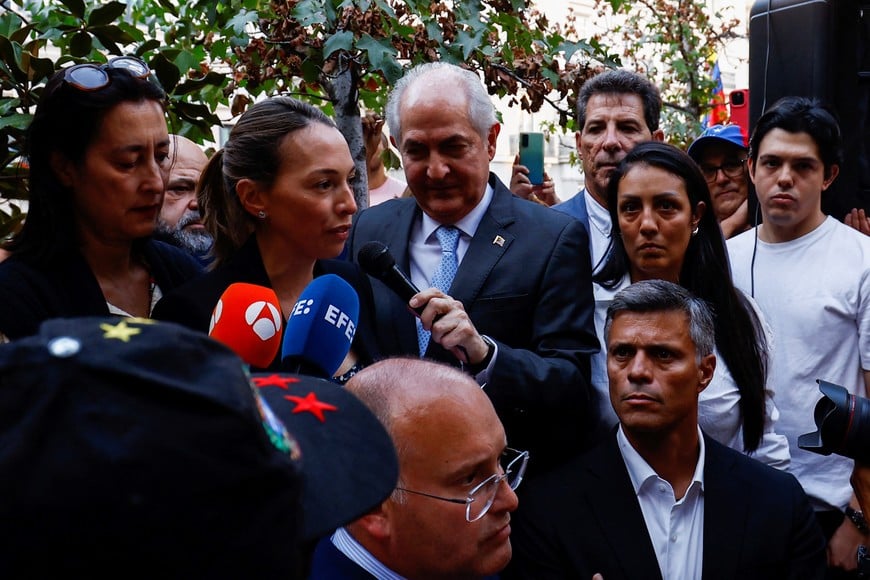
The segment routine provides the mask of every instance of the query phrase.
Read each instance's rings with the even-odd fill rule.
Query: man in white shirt
[[[659,125],[662,102],[658,88],[642,75],[628,70],[609,70],[586,81],[581,88],[577,102],[577,124],[580,128],[575,135],[577,153],[582,165],[585,182],[584,189],[567,201],[553,206],[553,209],[575,217],[584,224],[589,235],[589,247],[593,276],[605,262],[610,247],[611,219],[607,199],[607,186],[611,174],[620,161],[639,143],[650,140],[663,140],[664,134]],[[600,432],[607,433],[616,421],[609,403],[605,353],[603,349],[592,358],[592,384],[595,389],[601,421]],[[595,327],[598,338],[603,344],[603,327],[607,308],[617,289],[607,289],[593,282],[593,293],[595,301]]]
[[[810,497],[828,541],[828,564],[833,569],[855,570],[857,545],[870,542],[863,519],[851,511],[847,519],[843,511],[860,509],[848,483],[853,461],[836,455],[825,457],[798,448],[798,435],[815,430],[813,409],[820,396],[816,382],[817,378],[845,387],[851,394],[867,396],[870,379],[870,238],[822,213],[821,197],[838,175],[842,152],[840,128],[833,114],[817,101],[799,97],[788,97],[778,102],[759,119],[750,142],[749,173],[757,192],[763,224],[728,241],[734,284],[755,299],[771,328],[778,347],[770,362],[780,419],[776,429],[788,438],[792,461],[790,469]]]
[[[698,396],[712,379],[715,368],[713,316],[706,304],[678,285],[657,279],[634,284],[616,294],[606,316],[607,358],[611,401],[621,423],[616,433],[586,455],[541,478],[523,497],[524,505],[514,524],[514,557],[505,577],[526,578],[590,578],[600,572],[606,580],[645,578],[686,579],[735,578],[745,579],[820,578],[824,568],[824,540],[807,498],[794,477],[753,460],[704,436],[698,426]]]
[[[471,377],[447,365],[413,359],[386,359],[362,370],[349,381],[346,388],[359,397],[380,419],[392,437],[399,457],[399,481],[395,492],[378,507],[319,543],[312,564],[311,578],[397,580],[403,578],[483,578],[498,573],[511,559],[510,527],[511,513],[518,505],[514,491],[524,476],[528,453],[508,448],[506,434],[488,398]]]

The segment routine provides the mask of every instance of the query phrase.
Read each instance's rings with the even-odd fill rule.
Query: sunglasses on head
[[[81,64],[70,67],[65,70],[64,77],[65,82],[82,91],[96,91],[108,86],[112,81],[106,69],[119,69],[126,70],[132,77],[144,79],[150,75],[151,71],[145,62],[137,57],[131,56],[119,56],[111,59],[105,64],[100,65],[91,63]]]

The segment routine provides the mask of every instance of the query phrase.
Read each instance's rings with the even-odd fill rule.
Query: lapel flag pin
[[[492,243],[501,247],[503,247],[505,240],[502,236],[498,235],[496,235]]]

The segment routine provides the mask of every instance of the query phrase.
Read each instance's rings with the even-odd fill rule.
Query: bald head
[[[479,519],[469,520],[467,503],[462,499],[502,472],[507,443],[504,430],[488,397],[470,376],[452,367],[420,359],[386,359],[364,369],[348,381],[347,388],[365,403],[384,423],[396,446],[400,467],[399,484],[396,492],[377,509],[347,527],[353,537],[377,559],[396,573],[408,578],[481,578],[495,574],[506,566],[511,556],[509,533],[510,512],[517,508],[517,497],[509,485],[503,482],[474,498],[486,507]]]
[[[421,413],[433,406],[449,401],[454,404],[472,407],[496,415],[491,402],[476,382],[468,375],[451,366],[415,358],[393,358],[384,360],[367,367],[352,377],[345,387],[367,405],[396,439],[393,431],[397,421]]]

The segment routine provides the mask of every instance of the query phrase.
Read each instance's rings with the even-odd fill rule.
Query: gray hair
[[[663,280],[646,280],[631,285],[617,293],[608,309],[604,332],[608,340],[613,320],[620,312],[648,313],[677,311],[685,313],[689,321],[689,334],[695,346],[697,361],[713,352],[715,344],[715,331],[712,311],[704,301],[694,296],[682,286]]]
[[[449,63],[438,61],[418,65],[408,70],[391,91],[386,108],[386,117],[391,135],[397,144],[401,144],[401,124],[400,109],[406,90],[419,80],[431,75],[443,78],[449,77],[454,83],[442,85],[444,91],[463,91],[468,101],[468,116],[472,125],[482,138],[486,139],[491,127],[498,122],[494,106],[479,76],[474,72]]]
[[[659,127],[662,101],[659,89],[645,77],[636,72],[620,69],[614,69],[602,73],[586,81],[582,86],[579,92],[577,102],[577,129],[581,131],[585,125],[587,104],[590,98],[597,94],[630,94],[637,95],[642,100],[645,121],[650,132],[656,131]]]

